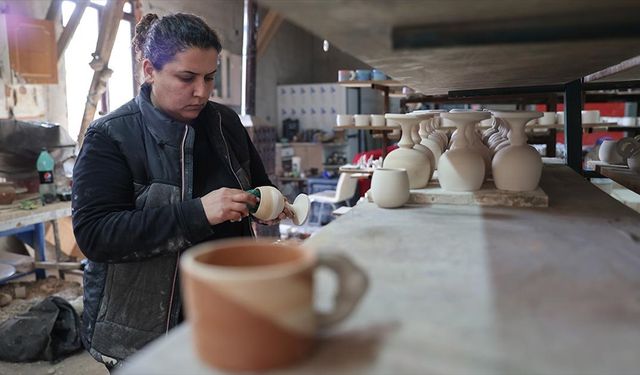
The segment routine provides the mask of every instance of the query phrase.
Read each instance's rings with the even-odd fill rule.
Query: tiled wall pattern
[[[281,135],[282,127],[282,121],[288,118],[300,120],[300,130],[315,129],[320,129],[331,133],[336,123],[336,115],[340,113],[347,113],[347,99],[346,88],[335,83],[325,83],[323,84],[279,85],[277,86],[278,124],[278,131]]]

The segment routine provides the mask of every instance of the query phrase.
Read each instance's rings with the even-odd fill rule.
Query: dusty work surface
[[[635,374],[640,366],[640,297],[640,215],[610,197],[566,167],[553,165],[544,167],[541,187],[550,197],[548,208],[523,208],[439,205],[416,206],[385,210],[365,201],[324,228],[305,243],[322,251],[340,251],[346,253],[368,272],[371,281],[369,290],[357,310],[336,330],[323,336],[314,355],[308,360],[281,373],[400,374],[529,374]],[[176,373],[205,374],[216,373],[197,361],[190,341],[191,327],[184,325],[144,350],[127,365],[121,374],[172,374]],[[332,283],[320,277],[318,287],[319,300],[328,300]]]
[[[536,190],[519,192],[502,190],[497,189],[492,181],[490,182],[485,182],[479,190],[471,192],[456,192],[448,191],[437,185],[431,184],[425,188],[411,190],[409,201],[410,204],[449,204],[468,205],[491,206],[526,207],[547,207],[549,199],[546,193],[539,186]]]

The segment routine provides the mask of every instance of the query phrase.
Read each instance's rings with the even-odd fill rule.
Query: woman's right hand
[[[249,215],[249,213],[247,205],[254,206],[258,205],[258,200],[256,196],[238,189],[226,188],[221,188],[210,192],[201,198],[201,200],[205,213],[210,225],[216,225],[228,220],[231,221],[239,221],[243,218]]]

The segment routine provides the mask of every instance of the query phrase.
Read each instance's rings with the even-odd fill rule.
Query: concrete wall
[[[204,19],[219,35],[224,49],[226,49],[235,54],[242,54],[243,24],[243,1],[239,0],[145,0],[142,4],[143,13],[154,13],[162,16],[167,14],[183,12],[197,15]]]
[[[322,48],[323,40],[318,38],[299,27],[286,21],[284,21],[271,41],[265,53],[258,58],[257,68],[256,109],[256,115],[264,119],[269,123],[280,128],[282,124],[276,124],[277,110],[276,88],[278,84],[295,84],[333,82],[337,81],[337,70],[346,69],[369,68],[366,64],[339,50],[330,44],[329,52],[324,52]]]

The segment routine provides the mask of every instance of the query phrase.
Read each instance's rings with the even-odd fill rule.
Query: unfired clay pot
[[[542,161],[541,156],[535,148],[527,144],[527,137],[525,133],[525,125],[529,120],[538,118],[542,116],[542,112],[528,111],[492,111],[493,115],[498,118],[508,122],[510,130],[508,136],[510,145],[496,152],[492,162],[492,168],[494,181],[497,188],[502,190],[519,191],[531,191],[537,188],[541,176],[542,166]]]
[[[439,180],[443,189],[450,191],[474,191],[480,189],[485,176],[485,163],[481,154],[470,147],[470,143],[465,135],[467,134],[466,128],[474,125],[484,119],[490,118],[490,112],[472,111],[467,112],[443,113],[440,115],[444,120],[452,122],[457,128],[458,134],[448,150],[441,155],[439,162]]]
[[[408,175],[405,169],[398,169],[380,168],[373,171],[370,194],[376,204],[382,208],[394,208],[402,206],[407,202],[410,196],[409,181]]]
[[[252,215],[257,218],[264,221],[268,221],[276,219],[283,210],[286,207],[294,213],[294,217],[292,220],[295,225],[302,225],[307,220],[310,206],[310,200],[306,194],[299,194],[295,199],[293,204],[289,204],[285,199],[279,190],[271,186],[262,186],[255,189],[259,191],[259,195],[249,190],[249,192],[256,194],[260,199],[257,209]]]
[[[388,114],[384,116],[390,123],[395,122],[401,126],[402,130],[402,136],[398,144],[399,148],[389,153],[383,162],[383,168],[402,168],[406,169],[409,177],[410,187],[413,189],[422,188],[426,186],[432,174],[432,168],[426,153],[413,149],[414,143],[411,137],[411,128],[419,123],[419,121],[416,116],[405,114]]]
[[[431,149],[421,143],[422,140],[418,132],[419,125],[413,125],[411,132],[412,141],[414,142],[414,149],[422,152],[426,154],[429,159],[429,161],[431,168],[429,178],[430,181],[432,179],[435,168],[436,163],[435,156]],[[418,118],[420,121],[422,116],[418,116]]]

